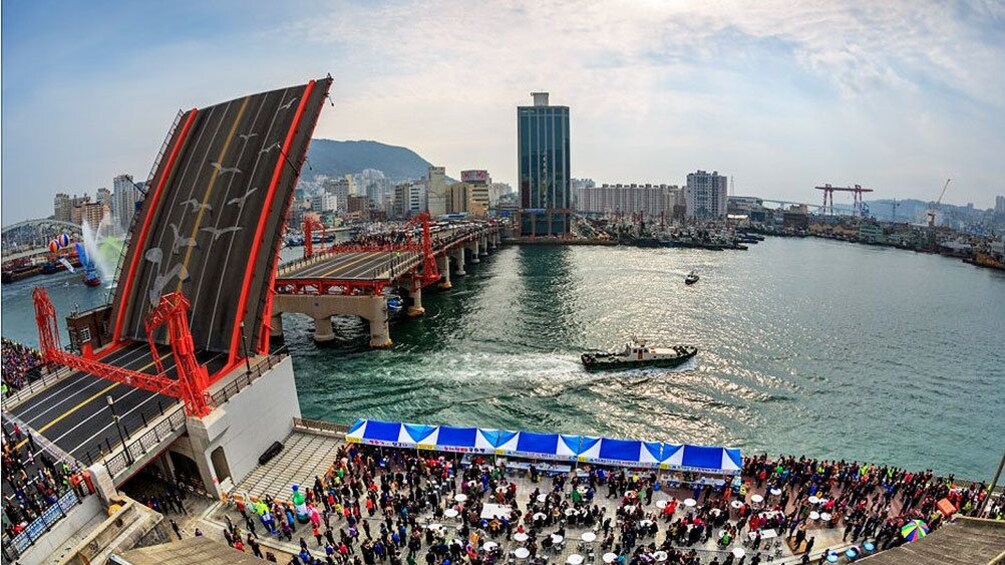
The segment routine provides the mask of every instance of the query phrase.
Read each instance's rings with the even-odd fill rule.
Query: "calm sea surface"
[[[941,257],[822,240],[771,238],[745,252],[584,247],[506,247],[455,279],[453,291],[426,291],[424,319],[398,322],[391,330],[395,346],[387,351],[357,351],[351,344],[365,337],[366,328],[355,319],[337,320],[336,327],[348,339],[344,347],[317,349],[310,338],[313,321],[288,314],[284,322],[288,344],[293,354],[303,415],[350,423],[357,417],[512,428],[729,445],[754,451],[864,460],[960,474],[975,479],[990,478],[1005,446],[1005,275]],[[633,333],[656,344],[693,343],[701,349],[696,361],[679,371],[647,370],[613,374],[586,374],[577,359],[584,348],[620,348]],[[29,289],[44,279],[61,314],[103,302],[106,291],[85,288],[73,274],[3,286],[3,335],[31,343],[36,341]],[[700,268],[701,282],[689,288],[681,280],[690,268]]]

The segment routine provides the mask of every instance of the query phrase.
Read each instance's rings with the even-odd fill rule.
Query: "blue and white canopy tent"
[[[570,461],[622,467],[690,471],[714,474],[737,475],[743,467],[740,449],[708,446],[682,445],[637,440],[466,427],[436,426],[365,420],[357,420],[346,434],[346,442],[380,446],[432,450],[448,452],[504,455],[528,459]]]

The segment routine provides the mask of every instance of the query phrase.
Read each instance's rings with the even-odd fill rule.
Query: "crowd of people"
[[[8,392],[19,390],[26,385],[34,370],[42,365],[42,359],[41,354],[38,350],[31,348],[7,338],[1,338],[0,343],[0,354],[2,354],[2,392],[5,397]]]
[[[16,422],[10,422],[5,419],[0,429],[2,429],[3,502],[5,543],[17,536],[70,489],[74,489],[80,499],[90,493],[84,476],[66,462],[58,460],[38,445],[33,434]]]
[[[294,565],[337,564],[348,565],[493,565],[517,560],[532,565],[556,563],[569,544],[592,563],[618,565],[758,565],[783,556],[782,543],[804,563],[823,562],[833,549],[815,541],[822,531],[830,529],[829,541],[844,533],[840,547],[856,543],[856,551],[878,551],[904,543],[899,528],[909,520],[922,519],[934,530],[943,521],[935,505],[945,498],[963,514],[975,514],[986,494],[986,484],[955,488],[952,478],[851,462],[758,456],[746,459],[740,479],[706,479],[690,474],[593,468],[546,476],[531,464],[528,472],[533,490],[520,487],[506,468],[477,457],[466,467],[456,457],[345,444],[327,473],[289,500],[287,492],[253,501],[238,500],[235,507],[241,518],[227,523],[226,541],[233,547],[260,555],[259,534],[298,544],[301,550],[289,561]],[[1002,517],[1000,498],[985,515]]]

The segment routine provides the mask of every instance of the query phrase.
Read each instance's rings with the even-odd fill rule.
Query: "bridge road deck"
[[[279,279],[335,279],[368,281],[373,280],[392,280],[405,273],[419,264],[422,256],[416,252],[378,251],[354,251],[328,254],[313,262],[301,265],[293,264],[280,270]]]
[[[88,464],[88,454],[96,461],[101,450],[108,451],[107,444],[114,448],[121,441],[106,400],[109,395],[115,400],[115,409],[126,434],[143,427],[144,417],[148,422],[160,414],[161,407],[166,411],[178,402],[175,398],[110,381],[80,371],[66,377],[10,410],[10,414],[80,461]],[[156,369],[147,343],[136,343],[109,354],[103,361],[125,368],[154,374]],[[217,353],[199,353],[196,358],[212,373],[222,368],[226,360],[226,355]],[[173,358],[169,347],[161,346],[159,352],[169,377],[176,376]],[[4,422],[10,420],[5,413]]]

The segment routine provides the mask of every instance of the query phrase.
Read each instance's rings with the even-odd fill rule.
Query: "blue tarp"
[[[546,434],[521,431],[518,436],[516,451],[520,453],[525,453],[544,458],[556,458],[558,455],[558,446],[559,438],[558,434]]]
[[[471,427],[464,428],[460,427],[440,426],[437,441],[435,445],[436,449],[446,451],[467,452],[475,449],[476,437],[478,432],[477,428]]]

